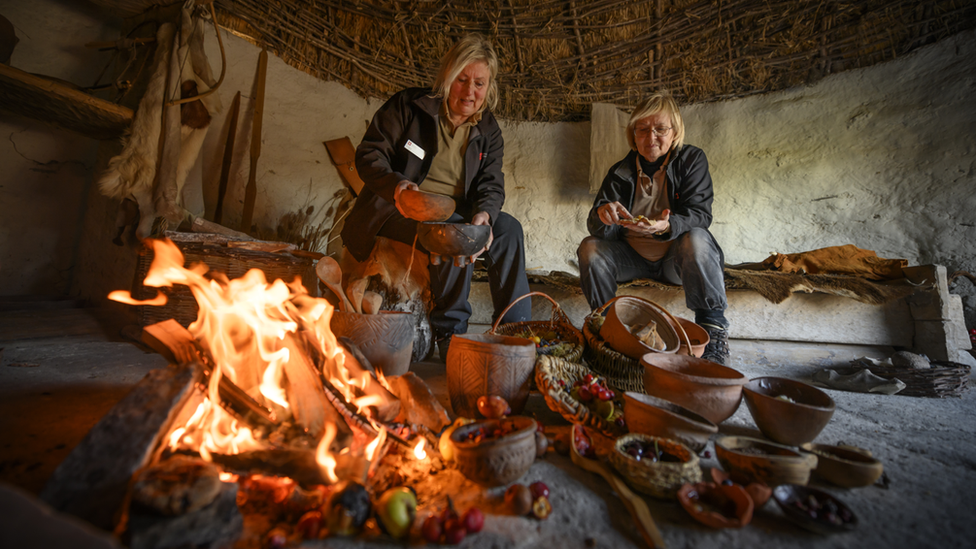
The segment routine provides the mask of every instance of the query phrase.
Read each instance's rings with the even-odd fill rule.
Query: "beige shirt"
[[[420,190],[453,197],[462,197],[464,193],[464,183],[465,169],[464,158],[471,129],[480,119],[480,115],[473,116],[455,128],[448,115],[446,105],[442,104],[439,119],[438,143],[437,152],[431,162],[431,166],[425,179],[420,185]]]
[[[659,219],[663,211],[670,208],[670,205],[666,190],[666,172],[667,161],[663,162],[658,171],[651,177],[642,171],[640,160],[636,158],[638,175],[633,203],[630,213],[636,217],[642,215],[649,219]],[[671,242],[660,240],[651,235],[642,234],[629,230],[625,230],[625,241],[644,258],[650,261],[658,261],[663,258],[670,247]]]

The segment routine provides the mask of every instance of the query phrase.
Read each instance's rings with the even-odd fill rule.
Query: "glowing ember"
[[[270,411],[268,415],[277,425],[288,421],[318,441],[314,455],[325,477],[335,482],[336,459],[330,447],[337,439],[337,425],[328,419],[327,408],[332,406],[325,396],[324,379],[373,426],[379,435],[366,448],[366,459],[373,459],[385,440],[385,431],[371,416],[372,407],[382,405],[384,400],[370,384],[386,384],[381,375],[376,380],[365,370],[350,371],[346,366],[346,356],[328,327],[334,307],[325,300],[309,295],[298,279],[288,283],[279,279],[269,283],[261,270],[253,269],[238,279],[229,280],[221,273],[208,273],[208,266],[200,263],[184,268],[184,256],[170,240],[150,240],[154,258],[144,282],[146,286],[159,288],[182,284],[189,287],[199,306],[199,315],[187,329],[213,360],[206,396],[185,424],[173,430],[168,440],[170,449],[195,451],[209,461],[215,453],[229,455],[268,448],[267,433],[259,435],[220,405],[221,378],[225,377],[253,400]],[[128,292],[116,291],[108,296],[113,300],[135,305],[165,305],[166,295],[161,293],[151,300],[137,301]],[[414,451],[423,454],[422,441]]]
[[[424,449],[425,443],[425,439],[421,438],[417,445],[414,447],[413,452],[416,459],[421,460],[427,457],[426,451]]]

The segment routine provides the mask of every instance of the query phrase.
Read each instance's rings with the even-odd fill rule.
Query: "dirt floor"
[[[855,445],[869,450],[884,464],[886,483],[851,490],[836,488],[814,479],[810,484],[825,489],[852,507],[860,522],[853,532],[828,536],[809,533],[788,523],[772,500],[756,511],[751,525],[735,530],[712,530],[693,521],[677,503],[646,499],[654,518],[669,548],[786,547],[966,547],[976,535],[976,502],[967,492],[976,485],[976,425],[972,420],[976,406],[976,392],[970,391],[959,398],[936,399],[829,391],[837,410],[816,443]],[[24,508],[44,509],[36,498],[49,476],[93,425],[151,369],[165,367],[167,361],[124,336],[124,321],[102,311],[74,307],[70,304],[47,303],[24,310],[4,310],[0,319],[0,526],[0,546],[68,547],[84,543],[64,543],[65,536],[83,536],[82,530],[65,529],[63,516],[25,513]],[[468,537],[460,546],[475,548],[531,547],[590,548],[640,547],[644,545],[624,505],[600,477],[575,467],[569,458],[552,451],[534,464],[521,482],[544,481],[550,486],[553,514],[545,521],[499,514],[488,515],[483,533]],[[891,348],[839,346],[736,340],[732,342],[732,366],[749,377],[776,376],[807,380],[821,368],[847,365],[852,358],[863,356],[882,358],[891,354]],[[450,410],[443,364],[422,361],[411,368],[427,382],[442,403]],[[719,428],[722,434],[760,436],[745,404]],[[525,413],[549,423],[552,433],[567,429],[567,423],[548,409],[540,394],[532,394]],[[394,542],[333,539],[303,543],[303,547],[393,547]],[[503,488],[481,494],[487,508],[500,508]],[[464,482],[449,471],[440,473],[446,491]],[[718,466],[711,442],[702,456],[703,467]],[[112,543],[102,536],[92,545],[109,547]]]

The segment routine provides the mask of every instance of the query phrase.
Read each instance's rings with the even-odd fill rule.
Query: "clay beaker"
[[[331,318],[330,327],[336,337],[347,337],[354,342],[373,367],[385,376],[396,376],[406,373],[410,366],[414,336],[413,317],[409,312],[383,311],[379,314],[365,314],[340,311],[336,310]]]
[[[449,395],[454,413],[461,417],[475,418],[479,417],[476,403],[479,397],[487,395],[499,396],[505,399],[512,409],[512,415],[521,414],[529,394],[529,383],[534,370],[536,358],[536,347],[534,341],[524,338],[487,334],[457,334],[452,337],[446,360],[446,369]]]

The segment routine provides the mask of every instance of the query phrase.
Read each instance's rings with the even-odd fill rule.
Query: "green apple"
[[[393,538],[400,539],[406,538],[416,517],[417,501],[415,493],[407,487],[390,488],[382,494],[376,506],[376,513],[378,521],[382,529]]]

